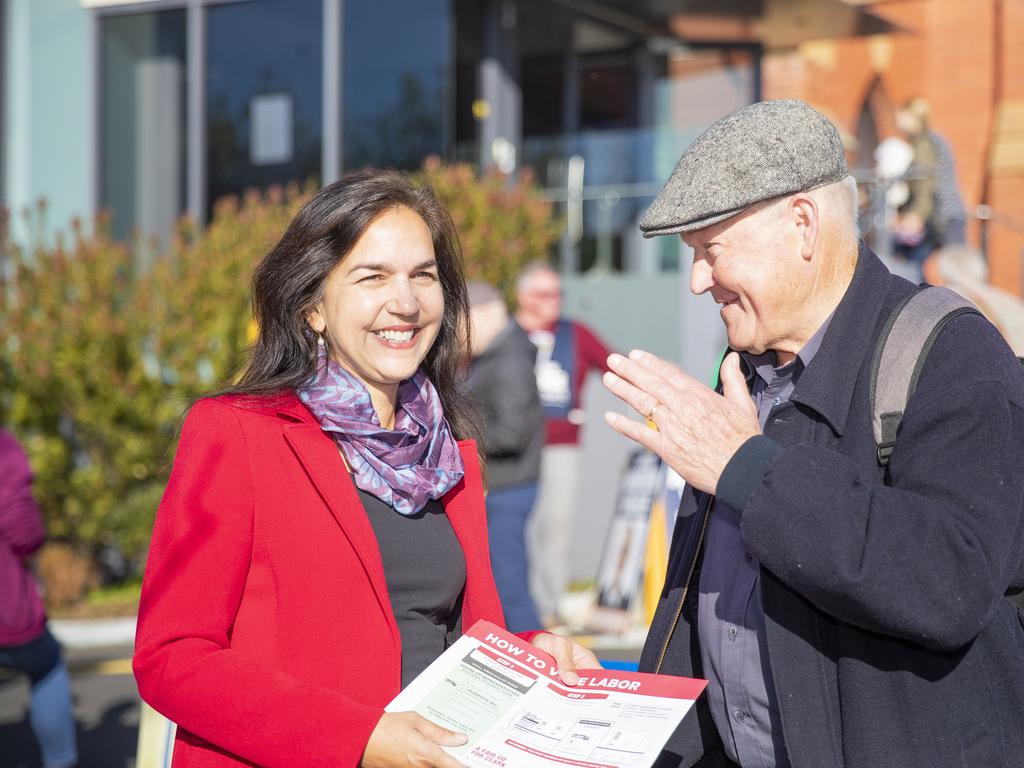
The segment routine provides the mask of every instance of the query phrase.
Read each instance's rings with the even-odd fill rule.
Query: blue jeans
[[[69,768],[77,763],[76,731],[72,708],[70,680],[61,656],[60,647],[47,628],[38,638],[19,646],[0,646],[0,667],[24,673],[30,678],[31,690],[29,721],[40,748],[44,768]]]
[[[489,491],[486,501],[491,564],[509,631],[516,632],[542,628],[530,595],[528,583],[528,568],[525,541],[526,524],[535,502],[538,487],[535,482]]]

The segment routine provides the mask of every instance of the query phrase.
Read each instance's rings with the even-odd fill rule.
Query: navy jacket
[[[907,408],[887,472],[879,468],[872,435],[868,397],[870,358],[883,325],[897,302],[917,287],[890,274],[871,252],[862,247],[853,279],[834,315],[819,352],[803,374],[790,401],[770,413],[763,436],[750,439],[732,458],[717,488],[721,500],[742,511],[742,535],[749,552],[759,560],[769,662],[779,703],[785,741],[793,768],[972,768],[1024,766],[1024,617],[1003,594],[1020,579],[1024,525],[1024,374],[997,330],[979,315],[962,315],[949,323],[935,342]],[[701,677],[695,618],[704,520],[711,498],[687,489],[673,538],[666,586],[641,659],[640,670]],[[703,698],[672,737],[657,765],[662,768],[720,764],[720,742]]]

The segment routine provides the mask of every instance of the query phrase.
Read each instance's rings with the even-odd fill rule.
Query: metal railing
[[[974,210],[972,218],[978,221],[980,225],[979,238],[979,246],[987,261],[989,237],[989,230],[992,225],[1002,226],[1024,237],[1024,220],[1017,218],[995,210],[988,205],[983,204],[977,206]],[[1022,248],[1022,258],[1024,258],[1024,248]]]
[[[892,242],[889,232],[894,211],[886,202],[886,194],[893,185],[915,180],[923,177],[914,175],[892,178],[879,177],[872,169],[855,169],[851,171],[859,187],[866,192],[864,205],[861,210],[862,233],[879,256],[888,257],[892,255]],[[979,250],[987,264],[989,259],[990,230],[993,225],[1005,228],[1024,238],[1024,220],[996,210],[988,205],[982,204],[966,211],[967,220],[979,222]],[[1022,265],[1022,281],[1024,281],[1024,246],[1019,253]],[[1021,292],[1024,296],[1024,283]]]

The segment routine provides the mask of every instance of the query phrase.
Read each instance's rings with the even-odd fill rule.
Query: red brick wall
[[[852,136],[856,134],[857,122],[867,96],[876,81],[881,84],[875,100],[877,128],[882,137],[893,133],[892,109],[909,98],[921,96],[931,103],[933,128],[946,137],[953,149],[965,204],[972,210],[981,202],[1024,221],[1024,173],[994,178],[989,173],[989,156],[997,107],[1001,99],[1024,99],[1024,2],[1013,0],[894,0],[875,4],[871,10],[907,31],[874,38],[857,38],[806,44],[794,51],[769,53],[763,67],[763,90],[766,98],[801,97],[824,111]],[[1021,294],[1020,248],[1024,247],[1024,236],[993,228],[989,245],[992,282]],[[971,237],[977,242],[977,226],[971,228]]]
[[[998,89],[1002,105],[1015,105],[1019,111],[1024,105],[1024,4],[1018,0],[1004,0],[1000,5],[1002,16],[997,27],[1001,45]],[[990,271],[992,283],[1024,295],[1024,233],[994,223],[990,230],[991,253],[998,254],[998,259],[990,259]],[[1024,223],[1024,161],[1018,144],[1017,163],[1008,167],[991,165],[987,201],[995,211],[1013,217],[1020,223]],[[1008,134],[996,134],[995,139],[1024,140],[1024,134]],[[1024,130],[1019,120],[1014,127],[1018,131]]]

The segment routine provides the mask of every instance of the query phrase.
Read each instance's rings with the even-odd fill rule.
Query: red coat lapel
[[[294,396],[280,403],[278,412],[293,422],[284,427],[285,436],[307,473],[358,556],[375,592],[376,598],[387,620],[397,647],[400,648],[400,638],[388,594],[379,547],[371,525],[334,441],[326,437],[306,407]],[[489,556],[481,470],[475,442],[462,440],[459,445],[465,469],[464,479],[441,499],[446,513],[465,556],[467,572],[466,592],[463,604],[463,628],[468,629],[479,617],[503,625],[503,618],[493,581]]]
[[[325,435],[317,423],[286,424],[284,432],[286,438],[360,560],[374,591],[382,612],[386,617],[397,647],[400,647],[399,634],[388,595],[380,552],[375,534],[345,466],[336,443]]]

